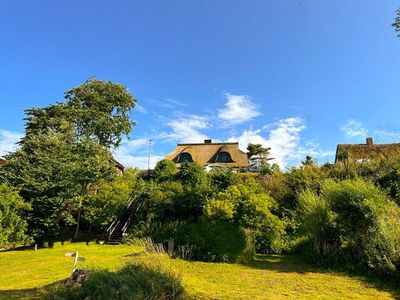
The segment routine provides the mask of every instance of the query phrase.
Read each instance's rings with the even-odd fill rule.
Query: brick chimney
[[[367,137],[366,139],[366,143],[368,146],[372,146],[373,144],[373,138],[371,137]]]
[[[210,139],[205,139],[204,142],[206,144],[211,144],[212,142],[212,140]]]

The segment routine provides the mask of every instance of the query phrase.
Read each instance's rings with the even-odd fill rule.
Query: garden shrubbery
[[[388,199],[387,195],[371,183],[358,179],[335,182],[329,179],[323,183],[320,194],[307,190],[303,191],[299,197],[299,209],[302,222],[301,228],[313,243],[312,253],[324,257],[336,257],[347,263],[357,265],[362,268],[367,268],[387,273],[398,271],[400,255],[400,209],[392,200]]]
[[[173,238],[177,247],[188,247],[191,251],[191,258],[209,261],[226,261],[233,262],[245,252],[255,247],[247,247],[248,241],[244,230],[250,231],[259,252],[268,253],[279,253],[283,247],[283,237],[285,233],[285,226],[283,221],[277,216],[278,204],[258,182],[252,178],[244,179],[230,170],[205,173],[201,167],[195,163],[183,163],[179,171],[173,171],[169,163],[162,161],[156,166],[152,180],[148,181],[149,187],[148,197],[138,217],[141,221],[131,232],[134,237],[150,237],[157,243],[164,243]]]
[[[26,214],[31,208],[30,204],[25,202],[18,192],[7,185],[3,183],[4,184],[0,184],[0,249],[5,249],[28,245],[33,240],[27,236],[27,229],[28,225],[25,219]]]
[[[190,258],[208,261],[243,261],[243,257],[250,257],[254,253],[299,253],[310,258],[315,262],[333,265],[348,266],[354,269],[372,270],[387,274],[398,273],[400,257],[400,209],[397,205],[398,201],[397,185],[400,185],[398,162],[381,162],[373,161],[361,165],[348,162],[340,162],[336,165],[326,164],[318,167],[310,157],[302,165],[290,168],[283,172],[275,164],[266,175],[244,176],[223,170],[206,173],[195,163],[186,163],[177,171],[170,162],[163,161],[157,166],[153,178],[147,181],[149,188],[148,197],[138,217],[141,222],[131,231],[132,237],[150,237],[157,243],[166,243],[173,238],[177,249],[190,249]]]
[[[117,272],[113,272],[106,270],[97,270],[89,274],[89,278],[79,287],[73,287],[61,286],[45,295],[44,299],[53,300],[83,300],[87,299],[106,300],[116,299],[125,300],[138,299],[159,300],[170,300],[177,299],[183,292],[183,288],[180,277],[157,262],[151,263],[143,263],[129,264]]]

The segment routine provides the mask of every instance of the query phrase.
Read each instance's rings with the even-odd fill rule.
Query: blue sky
[[[100,79],[124,83],[138,100],[139,105],[131,114],[137,125],[132,130],[130,142],[126,140],[115,154],[124,164],[144,168],[146,164],[147,139],[153,139],[152,164],[174,149],[177,142],[201,142],[205,137],[220,141],[238,141],[243,149],[249,141],[272,147],[272,154],[282,166],[295,165],[309,153],[321,163],[332,160],[337,143],[362,143],[367,135],[379,142],[400,141],[400,126],[398,115],[400,108],[400,40],[390,25],[393,20],[400,1],[364,1],[360,0],[314,1],[297,0],[255,1],[190,1],[4,1],[0,2],[0,108],[0,156],[10,151],[23,132],[23,110],[30,107],[40,107],[62,100],[64,91],[81,83],[94,74]]]

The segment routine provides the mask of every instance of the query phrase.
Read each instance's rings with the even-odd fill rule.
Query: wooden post
[[[74,262],[72,270],[72,275],[76,269],[77,262],[79,261],[83,261],[87,260],[83,257],[79,257],[79,254],[77,250],[76,252],[72,253],[66,253],[65,256],[70,257],[74,257]]]
[[[171,258],[173,256],[174,250],[174,239],[172,239],[168,241],[168,254]]]
[[[78,251],[76,251],[75,256],[74,263],[72,271],[72,275],[73,274],[76,268],[76,266],[78,259],[79,256]]]

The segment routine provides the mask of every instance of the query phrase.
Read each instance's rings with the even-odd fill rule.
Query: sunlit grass
[[[0,299],[32,299],[38,297],[43,291],[42,287],[58,281],[66,277],[70,274],[73,261],[70,257],[65,257],[65,253],[77,251],[88,260],[79,263],[78,267],[83,269],[104,268],[111,270],[116,270],[130,261],[147,260],[151,261],[158,260],[168,268],[180,274],[186,291],[184,298],[203,299],[394,299],[400,295],[394,290],[383,290],[368,283],[363,279],[340,273],[323,271],[302,263],[298,258],[282,256],[258,256],[254,263],[248,265],[216,263],[192,262],[171,259],[163,255],[149,255],[141,254],[144,248],[124,245],[114,246],[79,243],[73,244],[69,243],[64,245],[58,244],[52,249],[43,249],[36,251],[13,251],[0,253]]]

